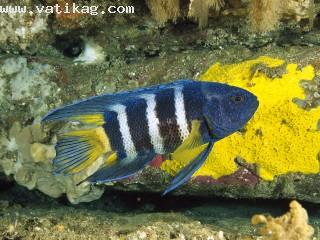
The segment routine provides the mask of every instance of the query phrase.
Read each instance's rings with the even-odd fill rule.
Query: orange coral
[[[74,12],[67,13],[63,11],[60,13],[55,13],[55,18],[57,22],[58,25],[62,27],[75,28],[79,27],[79,19],[85,15],[82,13],[72,13]],[[73,5],[73,1],[71,0],[57,0],[56,3],[57,4],[60,6],[60,9],[65,9],[66,5],[67,6],[71,7]]]
[[[155,20],[161,24],[165,23],[169,20],[176,21],[180,14],[180,8],[179,1],[181,0],[146,0],[146,2],[150,10],[152,15],[155,19]]]
[[[224,5],[224,0],[191,0],[190,2],[188,16],[195,19],[198,23],[200,28],[201,28],[207,25],[209,12],[209,8],[213,8],[214,10],[218,12]]]
[[[152,15],[156,21],[162,24],[170,20],[175,22],[181,14],[180,4],[180,0],[145,0],[150,10]],[[198,22],[200,28],[201,28],[207,25],[208,17],[210,8],[214,9],[217,13],[225,4],[224,0],[190,0],[189,6],[188,17],[195,19],[196,22]]]
[[[261,235],[266,237],[262,239],[269,240],[311,240],[314,233],[314,229],[308,223],[308,215],[306,210],[296,201],[292,201],[289,206],[290,206],[290,211],[282,216],[280,217],[274,218],[270,216],[258,215],[254,215],[251,220],[252,224],[256,225],[257,224],[266,224],[260,230]]]
[[[251,25],[252,30],[259,32],[265,32],[270,31],[275,29],[282,18],[286,18],[293,19],[298,22],[302,19],[309,19],[311,27],[316,14],[315,11],[316,11],[315,7],[314,0],[285,0],[287,1],[279,0],[252,0],[250,5],[249,18]]]
[[[269,31],[275,29],[283,13],[284,9],[284,1],[280,0],[252,0],[250,7],[249,15],[249,19],[251,24],[251,26],[254,31],[263,32]]]

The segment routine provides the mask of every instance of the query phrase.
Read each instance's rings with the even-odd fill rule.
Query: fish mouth
[[[241,119],[247,122],[248,121],[251,119],[257,110],[259,106],[259,102],[256,96],[254,96],[254,101],[252,101],[252,102],[248,107],[246,112],[245,110],[245,115],[244,115],[245,117]]]

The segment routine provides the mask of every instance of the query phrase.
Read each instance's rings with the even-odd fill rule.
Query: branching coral
[[[176,21],[180,14],[180,11],[179,0],[146,0],[147,4],[152,14],[156,21],[162,24],[168,21],[169,20]]]
[[[59,13],[55,13],[55,18],[57,22],[57,24],[61,27],[70,28],[70,29],[79,27],[80,18],[84,16],[84,14],[82,13],[68,13],[63,12]],[[58,4],[61,9],[64,9],[66,5],[71,6],[73,3],[73,1],[69,0],[57,0],[56,3],[57,4]]]
[[[200,28],[201,28],[207,25],[208,18],[209,12],[209,8],[213,8],[215,11],[219,11],[224,5],[224,0],[191,0],[190,2],[188,16],[195,19],[198,23]]]
[[[317,123],[320,116],[320,107],[306,111],[292,102],[293,98],[305,99],[304,89],[299,86],[300,80],[312,80],[314,76],[314,69],[311,65],[298,69],[297,64],[286,64],[283,60],[264,57],[260,58],[236,64],[227,65],[215,64],[201,77],[202,80],[223,82],[247,89],[257,95],[260,105],[253,118],[248,123],[244,132],[234,134],[216,143],[215,148],[204,165],[196,174],[216,178],[234,173],[237,169],[237,165],[234,160],[239,156],[251,164],[255,164],[258,168],[257,175],[266,180],[272,180],[275,176],[292,172],[299,172],[304,174],[319,173],[319,162],[317,158],[320,147],[320,134],[317,130]],[[161,167],[174,175],[186,162],[172,161],[165,161]],[[261,70],[265,68],[267,72]]]
[[[285,1],[279,0],[252,0],[248,1],[234,0],[230,0],[228,3],[229,9],[225,10],[224,14],[233,12],[234,8],[238,8],[238,10],[234,11],[235,15],[249,15],[249,20],[252,30],[258,32],[267,32],[275,29],[279,23],[280,20],[284,18],[294,19],[295,21],[299,21],[302,19],[309,19],[311,24],[316,14],[314,0],[289,0]],[[179,6],[183,3],[178,0],[146,0],[152,14],[161,25],[169,20],[176,21],[179,16],[184,17],[183,11],[180,10],[184,8]],[[225,4],[225,0],[190,0],[189,5],[188,17],[193,19],[198,22],[200,29],[206,26],[208,21],[209,11],[211,9],[218,13]],[[242,2],[245,7],[240,9]],[[247,11],[247,6],[249,5],[249,11]]]
[[[255,31],[263,32],[265,31],[269,31],[274,29],[278,23],[283,13],[284,9],[284,2],[286,1],[278,0],[252,0],[250,7],[249,20],[250,18],[251,28]]]
[[[250,4],[249,18],[251,25],[252,30],[259,32],[265,32],[270,31],[275,29],[282,18],[286,18],[293,19],[298,22],[302,19],[309,19],[310,23],[312,23],[315,15],[315,5],[313,0],[290,0],[286,1],[278,0],[252,0]]]
[[[254,215],[251,220],[252,224],[256,225],[257,224],[265,224],[265,226],[260,229],[260,234],[266,238],[262,239],[269,240],[311,240],[314,233],[314,230],[312,226],[308,225],[308,215],[306,210],[296,201],[292,201],[290,204],[290,211],[282,216],[280,217],[274,218],[270,216],[258,215]]]
[[[314,0],[290,0],[288,1],[283,1],[286,3],[285,8],[286,6],[286,11],[284,12],[284,16],[288,18],[293,18],[297,21],[300,21],[301,19],[305,19],[307,18],[312,22],[315,16],[315,5]]]
[[[180,5],[180,0],[146,0],[148,6],[152,14],[156,21],[162,24],[170,20],[175,22],[181,14]],[[199,27],[201,28],[207,25],[208,17],[210,8],[214,9],[215,11],[219,11],[224,5],[224,0],[190,0],[189,6],[188,17],[195,19],[199,23]]]

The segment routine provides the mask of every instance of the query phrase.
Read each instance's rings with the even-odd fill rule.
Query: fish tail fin
[[[56,151],[56,156],[53,161],[54,171],[55,174],[74,174],[82,171],[92,166],[100,156],[101,156],[112,151],[110,145],[109,140],[105,132],[103,127],[97,127],[97,128],[81,130],[72,131],[61,135],[55,147]]]

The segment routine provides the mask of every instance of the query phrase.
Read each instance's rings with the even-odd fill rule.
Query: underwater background
[[[0,239],[172,239],[243,240],[252,239],[289,240],[320,239],[320,189],[319,160],[320,138],[319,131],[320,107],[319,77],[320,71],[320,29],[319,20],[320,2],[314,0],[140,0],[85,1],[59,0],[1,0],[0,6]],[[76,100],[105,93],[111,93],[184,79],[227,83],[250,91],[258,97],[260,105],[255,115],[242,130],[216,143],[210,159],[197,171],[192,180],[168,196],[160,196],[173,177],[187,162],[171,161],[158,157],[145,169],[133,178],[110,183],[105,186],[76,185],[77,176],[53,176],[51,162],[55,155],[54,147],[59,132],[74,127],[69,124],[40,125],[41,119],[48,111]]]

